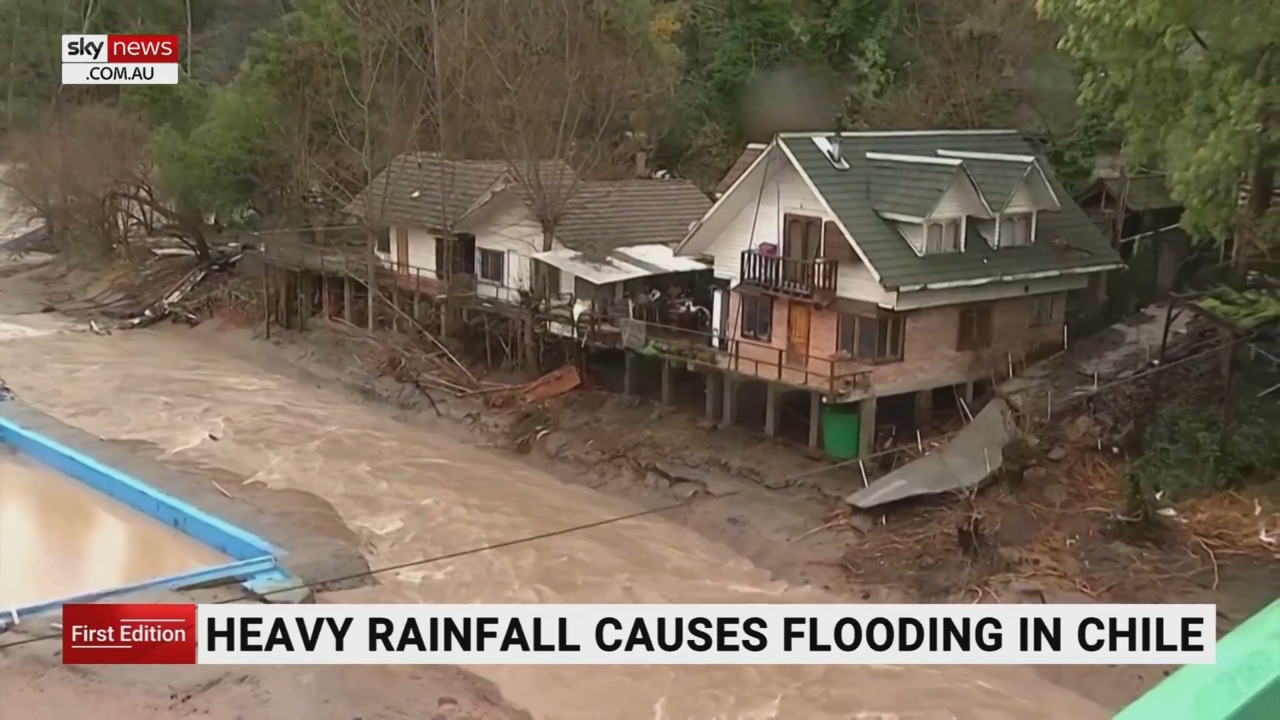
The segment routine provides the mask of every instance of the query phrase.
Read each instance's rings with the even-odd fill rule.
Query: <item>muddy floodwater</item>
[[[515,456],[391,418],[383,408],[368,406],[342,393],[266,372],[239,354],[220,349],[205,327],[186,332],[159,328],[95,336],[45,314],[0,319],[29,328],[0,342],[3,376],[25,401],[94,434],[148,448],[163,462],[214,472],[233,494],[241,482],[312,493],[328,500],[358,537],[371,566],[384,566],[566,528],[634,511],[636,507],[582,487],[567,485]],[[470,667],[497,685],[508,701],[542,718],[561,720],[841,720],[864,718],[999,720],[1108,718],[1109,712],[1021,667],[945,668],[872,666],[860,667]],[[786,587],[729,549],[655,515],[386,575],[381,586],[336,594],[336,600],[427,603],[574,602],[666,603],[839,602],[818,590]]]
[[[124,586],[196,569],[226,563],[229,559],[192,539],[19,454],[0,444],[0,610]]]

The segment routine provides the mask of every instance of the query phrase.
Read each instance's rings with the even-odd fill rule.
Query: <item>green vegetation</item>
[[[1255,226],[1266,213],[1268,197],[1259,193],[1259,203],[1242,216],[1236,200],[1242,179],[1259,188],[1271,189],[1280,140],[1276,93],[1280,90],[1280,52],[1274,28],[1280,27],[1280,5],[1272,0],[1232,0],[1212,4],[1186,0],[1037,0],[1041,11],[1064,28],[1061,47],[1083,66],[1081,101],[1115,108],[1115,119],[1123,131],[1128,154],[1135,160],[1167,170],[1173,196],[1188,208],[1183,223],[1192,232],[1220,238],[1233,235],[1265,253],[1275,242],[1274,224],[1267,233]]]
[[[1279,6],[1268,0],[1233,0],[1224,6],[1175,0],[960,0],[622,0],[604,5],[557,0],[441,2],[437,0],[300,0],[283,6],[273,0],[73,0],[52,4],[30,0],[3,0],[0,25],[8,67],[0,121],[7,130],[10,160],[50,162],[54,141],[35,154],[32,135],[57,135],[64,144],[76,113],[89,106],[137,126],[138,147],[123,153],[121,133],[96,139],[112,145],[117,181],[94,188],[111,196],[148,197],[171,231],[197,236],[201,219],[215,214],[223,224],[267,216],[286,224],[321,219],[347,204],[391,156],[412,149],[520,161],[556,155],[595,175],[622,173],[631,150],[648,149],[656,162],[711,186],[746,143],[784,129],[863,128],[971,128],[1016,126],[1045,134],[1065,185],[1085,183],[1097,153],[1119,135],[1131,159],[1169,170],[1175,196],[1188,204],[1188,227],[1265,251],[1277,233],[1265,212],[1237,213],[1236,190],[1241,177],[1268,183],[1278,146],[1274,107],[1279,53],[1269,30],[1280,22]],[[58,40],[63,32],[180,32],[184,47],[184,82],[175,88],[59,87]],[[83,196],[89,188],[48,187],[84,170],[18,178],[44,212],[66,225],[69,195]]]

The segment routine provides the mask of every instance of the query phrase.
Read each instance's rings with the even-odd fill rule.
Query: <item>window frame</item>
[[[838,317],[836,343],[838,351],[852,358],[871,364],[902,362],[905,354],[905,335],[906,317],[899,314],[884,314],[873,317],[854,313],[841,312]],[[872,347],[871,353],[864,352],[864,346],[869,336]],[[869,326],[874,328],[874,335],[864,336],[864,332]]]
[[[966,222],[964,218],[951,218],[947,219],[932,220],[925,223],[923,242],[924,254],[929,255],[947,254],[963,252],[965,245],[965,228]],[[933,239],[934,229],[937,228],[937,243]]]
[[[375,252],[381,254],[392,255],[392,230],[390,226],[380,228],[375,239]]]
[[[990,349],[993,344],[994,329],[993,306],[989,304],[960,307],[958,315],[956,351],[961,352],[975,352]]]
[[[774,299],[766,295],[742,294],[740,300],[739,335],[744,338],[767,343],[771,342],[772,335],[774,304]],[[763,331],[761,331],[761,324],[763,320]],[[755,322],[748,322],[753,318]]]
[[[825,237],[825,220],[821,217],[785,211],[783,218],[783,233],[779,253],[783,257],[799,261],[812,261],[822,256]],[[800,252],[792,255],[798,244]]]
[[[485,248],[477,248],[477,278],[482,281],[505,287],[505,255],[504,251]],[[491,268],[486,260],[496,263],[498,278],[490,277],[488,272]]]
[[[999,248],[1012,247],[1030,247],[1034,242],[1035,226],[1035,213],[1016,213],[1007,215],[1000,215],[998,219],[998,244]],[[1011,232],[1006,234],[1006,222]],[[1020,228],[1024,232],[1019,232]]]

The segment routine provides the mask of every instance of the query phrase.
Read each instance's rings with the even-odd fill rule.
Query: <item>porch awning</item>
[[[710,270],[709,266],[692,258],[675,256],[671,247],[658,244],[646,244],[612,249],[604,258],[591,258],[577,251],[565,248],[534,254],[533,259],[546,263],[595,285],[604,285],[639,278],[667,274]]]

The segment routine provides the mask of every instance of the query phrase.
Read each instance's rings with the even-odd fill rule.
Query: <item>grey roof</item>
[[[364,217],[367,209],[374,217],[366,219],[377,224],[388,225],[398,224],[435,229],[452,228],[507,173],[508,165],[501,161],[459,160],[445,159],[430,153],[409,153],[397,157],[349,204],[349,212]]]
[[[676,245],[687,235],[691,224],[701,219],[712,204],[709,198],[692,183],[686,180],[662,179],[633,179],[618,181],[584,181],[578,184],[567,203],[563,218],[556,227],[555,238],[567,247],[590,256],[606,254],[610,250],[631,245],[650,244]]]
[[[1103,184],[1111,195],[1118,200],[1124,198],[1125,205],[1129,210],[1137,212],[1175,208],[1182,204],[1172,198],[1163,175],[1134,175],[1126,179],[1114,178],[1104,180]],[[1126,181],[1128,186],[1126,191]]]
[[[887,174],[879,163],[865,159],[866,152],[937,157],[937,150],[1026,155],[1037,155],[1035,147],[1015,131],[986,133],[964,132],[949,133],[845,134],[840,147],[851,168],[838,171],[808,136],[785,134],[778,139],[797,161],[878,274],[884,287],[895,288],[954,281],[979,280],[1005,275],[1068,270],[1121,262],[1118,255],[1053,175],[1044,158],[1039,161],[1051,186],[1063,205],[1061,211],[1039,213],[1036,242],[1031,246],[994,250],[985,242],[967,241],[965,252],[918,256],[896,230],[876,213],[871,184],[908,185],[911,191],[932,193],[936,180],[907,173]],[[996,192],[1008,179],[995,171],[991,163],[964,159],[962,163],[981,190],[985,185]],[[1004,199],[988,198],[988,204],[1000,204]]]

